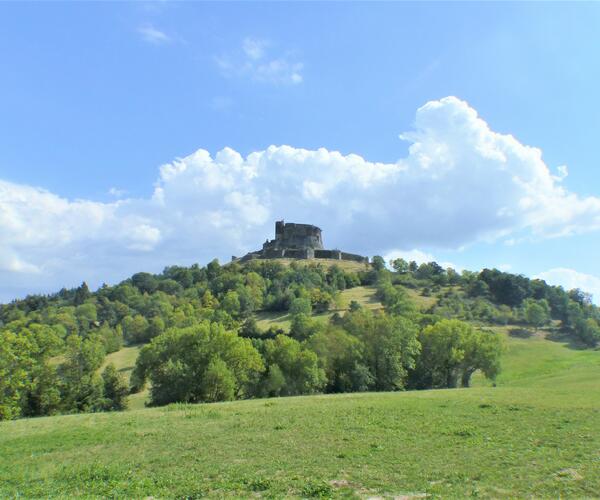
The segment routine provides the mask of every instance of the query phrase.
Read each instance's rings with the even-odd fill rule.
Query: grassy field
[[[138,354],[142,346],[140,344],[135,346],[127,346],[116,352],[107,355],[105,360],[99,371],[101,371],[111,362],[117,369],[125,378],[129,384],[131,373],[133,371]],[[149,388],[144,389],[144,390],[130,396],[128,402],[129,409],[133,410],[145,408],[145,404],[149,399]]]
[[[313,315],[313,318],[323,321],[328,321],[332,314],[337,312],[342,314],[347,311],[351,301],[356,301],[364,307],[374,310],[382,308],[382,304],[376,299],[375,295],[376,291],[375,287],[365,286],[361,286],[341,291],[339,308],[323,313]],[[256,314],[258,326],[262,329],[267,329],[273,326],[288,331],[291,324],[291,318],[289,314],[278,312],[260,312]]]
[[[369,264],[346,260],[324,259],[318,259],[302,260],[294,259],[278,258],[272,260],[278,263],[288,266],[293,262],[300,265],[305,265],[320,264],[327,268],[335,265],[347,272],[357,272],[371,269]]]
[[[254,400],[205,405],[176,405],[111,414],[89,414],[0,422],[0,497],[76,496],[177,497],[322,497],[363,498],[376,496],[408,498],[481,496],[498,498],[533,497],[600,497],[600,351],[582,350],[545,338],[544,332],[533,334],[509,328],[497,328],[506,342],[502,373],[494,386],[475,375],[473,388],[399,393],[371,393]],[[132,346],[108,357],[128,376],[138,351]],[[376,307],[370,289],[352,289],[347,295]]]

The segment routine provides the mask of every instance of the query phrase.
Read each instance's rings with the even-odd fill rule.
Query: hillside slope
[[[0,423],[0,496],[96,495],[155,496],[219,496],[365,497],[374,495],[420,497],[426,495],[516,497],[596,496],[600,488],[600,382],[600,351],[577,351],[539,336],[522,339],[505,334],[507,349],[503,360],[504,370],[495,387],[482,386],[486,381],[475,379],[475,388],[397,393],[370,393],[254,400],[205,405],[179,405],[121,413],[62,416]],[[120,353],[126,365],[131,363],[133,350]]]

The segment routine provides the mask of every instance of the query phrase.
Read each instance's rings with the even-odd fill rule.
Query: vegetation
[[[600,398],[600,354],[596,351],[570,348],[568,343],[552,341],[536,334],[526,338],[514,334],[511,327],[493,327],[507,346],[502,358],[503,370],[496,379],[496,387],[476,372],[470,389],[347,394],[251,400],[199,405],[182,404],[110,414],[93,414],[0,422],[0,497],[104,496],[172,498],[215,497],[301,497],[342,498],[423,496],[457,498],[472,496],[500,498],[572,498],[595,497],[600,489],[600,467],[598,459],[600,414],[597,409]]]
[[[342,392],[468,387],[474,373],[482,373],[492,381],[499,374],[502,343],[489,325],[512,325],[535,329],[551,326],[557,335],[591,347],[600,339],[599,310],[585,293],[549,286],[544,282],[485,268],[481,273],[446,271],[434,262],[420,265],[397,258],[388,271],[382,258],[376,256],[371,267],[359,265],[353,267],[302,262],[259,261],[221,266],[216,260],[203,267],[168,267],[159,275],[140,273],[117,285],[90,292],[86,284],[48,296],[32,296],[0,307],[0,419],[68,413],[120,410],[127,407],[127,391],[136,394],[148,389],[152,406],[178,402],[206,402],[259,397]],[[105,362],[107,355],[121,351],[123,344],[142,347],[130,380]],[[374,290],[368,300],[351,290]]]
[[[345,497],[385,496],[590,497],[600,489],[598,417],[600,355],[592,348],[598,338],[598,312],[586,295],[497,271],[459,274],[433,264],[393,263],[393,273],[384,267],[345,269],[315,265],[263,261],[242,267],[211,264],[205,268],[167,268],[162,275],[137,275],[120,284],[90,293],[86,286],[49,297],[30,298],[1,307],[0,378],[3,418],[77,412],[130,411],[0,422],[0,496],[250,497]],[[145,400],[162,408],[141,409]],[[194,402],[229,401],[196,406]]]

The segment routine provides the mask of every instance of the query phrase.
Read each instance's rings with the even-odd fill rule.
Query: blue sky
[[[596,150],[600,125],[599,5],[555,3],[135,3],[0,3],[0,281],[0,300],[89,281],[93,285],[118,281],[139,270],[160,271],[165,265],[226,258],[261,245],[278,217],[320,224],[327,244],[362,253],[428,257],[469,269],[496,266],[570,286],[582,286],[600,296],[600,266],[595,255],[600,242],[598,204],[600,181]],[[262,155],[260,174],[250,173],[231,153],[218,162],[215,155],[227,146],[245,158],[272,145],[293,148]],[[422,157],[408,151],[416,142],[429,156],[439,154],[439,145],[458,153],[434,158],[434,169],[453,171],[445,181],[427,170]],[[481,145],[495,140],[496,134],[515,137],[516,145],[503,139],[493,147],[511,154],[497,163],[481,160]],[[541,173],[536,159],[521,161],[522,147],[540,148],[548,174]],[[471,111],[489,128],[483,143],[464,139],[471,130],[482,130]],[[383,181],[375,179],[378,164],[400,166]],[[229,175],[253,177],[242,182],[208,175],[229,169]],[[528,178],[525,186],[514,187],[501,172]],[[298,150],[327,149],[327,154],[298,159]],[[211,154],[211,161],[189,156],[201,148]],[[166,175],[158,170],[167,163],[179,173]],[[400,140],[399,133],[417,133],[418,139]],[[359,155],[369,164],[359,165],[346,155]],[[417,126],[418,121],[436,120],[433,126]],[[423,106],[440,102],[438,111]],[[559,172],[562,165],[568,166],[568,177]]]

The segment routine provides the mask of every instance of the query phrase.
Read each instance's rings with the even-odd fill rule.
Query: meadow
[[[503,370],[494,385],[475,374],[472,388],[388,393],[369,393],[264,399],[197,405],[176,404],[160,408],[143,408],[142,395],[132,402],[130,411],[39,418],[0,422],[0,496],[42,496],[215,497],[281,497],[362,498],[374,496],[404,498],[485,496],[489,497],[597,497],[600,490],[600,352],[548,339],[547,331],[532,332],[496,327],[505,340]],[[133,368],[137,349],[131,346],[109,356],[125,375]],[[374,305],[368,288],[353,291],[353,299]]]

